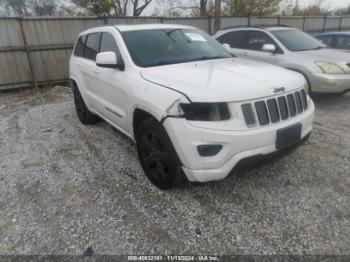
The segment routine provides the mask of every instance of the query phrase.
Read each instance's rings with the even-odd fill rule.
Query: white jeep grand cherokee
[[[306,139],[311,132],[314,112],[314,105],[306,90],[307,83],[302,75],[272,65],[234,57],[207,34],[195,28],[179,25],[163,25],[109,26],[88,30],[80,34],[70,60],[70,77],[74,91],[74,98],[78,116],[83,124],[93,124],[102,118],[136,142],[140,163],[151,182],[160,188],[166,189],[188,180],[202,182],[224,179],[240,160],[257,155],[265,155],[286,148]]]

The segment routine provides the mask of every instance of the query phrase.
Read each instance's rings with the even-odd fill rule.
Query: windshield
[[[301,31],[296,29],[291,29],[293,30],[287,29],[289,30],[281,30],[271,31],[271,32],[285,47],[291,51],[298,51],[315,50],[319,49],[326,48],[326,46],[320,42],[320,41],[309,35]]]
[[[146,67],[180,63],[204,60],[227,58],[232,58],[231,54],[217,42],[205,33],[194,29],[157,29],[155,30],[149,30],[131,31],[123,32],[122,34],[131,56],[135,64],[142,67]]]

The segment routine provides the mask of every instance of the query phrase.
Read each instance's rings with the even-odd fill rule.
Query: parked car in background
[[[303,74],[308,83],[310,92],[331,93],[344,93],[350,90],[350,54],[329,48],[324,44],[315,38],[297,29],[280,26],[253,26],[249,27],[238,27],[228,28],[215,33],[214,38],[224,45],[230,52],[237,56],[256,60],[266,62],[286,68]]]
[[[139,158],[144,171],[150,181],[160,188],[167,189],[186,180],[202,182],[224,179],[240,160],[257,155],[265,155],[299,143],[308,138],[311,131],[314,113],[314,105],[307,93],[307,83],[302,75],[276,66],[245,59],[235,58],[221,45],[204,32],[192,27],[162,24],[158,25],[109,26],[87,30],[80,34],[70,60],[70,77],[74,91],[75,106],[80,121],[85,124],[93,124],[102,118],[136,142]]]
[[[346,51],[350,51],[350,32],[326,32],[322,33],[319,33],[314,36],[328,46],[333,48],[342,50]]]

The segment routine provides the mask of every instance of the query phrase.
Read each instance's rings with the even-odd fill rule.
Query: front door
[[[125,71],[120,69],[99,67],[95,66],[96,72],[96,77],[98,80],[98,85],[95,86],[96,90],[95,92],[99,94],[100,104],[103,106],[100,109],[102,114],[109,120],[125,131],[129,133],[128,126],[127,115],[129,110],[130,100],[131,99],[129,95],[127,79]],[[111,51],[116,53],[118,61],[123,61],[114,35],[110,32],[103,32],[101,38],[100,52],[104,52]]]
[[[276,64],[277,61],[276,56],[280,53],[280,49],[278,45],[273,40],[269,35],[262,31],[260,31],[250,30],[249,32],[248,30],[247,43],[246,50],[247,54],[247,58],[273,64]],[[275,53],[267,52],[263,51],[263,46],[266,44],[271,44],[275,46],[276,47],[276,51]]]

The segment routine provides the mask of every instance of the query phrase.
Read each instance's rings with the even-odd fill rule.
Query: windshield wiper
[[[162,60],[164,61],[159,61],[153,64],[147,65],[149,67],[156,66],[167,65],[175,63],[179,63],[176,61],[170,61]]]
[[[228,58],[230,57],[220,56],[201,56],[203,57],[195,58],[194,58],[189,61],[201,61],[208,60],[221,59]]]
[[[326,49],[329,47],[319,46],[315,48],[302,49],[294,50],[295,52],[304,51],[317,50]]]
[[[317,50],[326,49],[328,47],[320,46],[315,48],[312,50]]]
[[[175,60],[162,60],[152,64],[146,65],[146,67],[160,66],[165,65],[182,63],[186,63],[190,62],[199,61],[211,60],[218,59],[230,58],[231,57],[219,56],[203,56],[201,57],[189,59]]]

